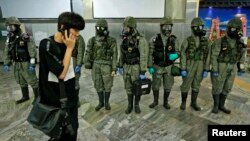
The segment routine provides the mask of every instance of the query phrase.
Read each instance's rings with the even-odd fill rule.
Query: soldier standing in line
[[[116,74],[117,66],[117,55],[118,57],[117,44],[115,38],[109,36],[108,25],[107,21],[104,19],[99,19],[96,24],[95,28],[96,32],[96,34],[94,37],[90,38],[88,42],[87,47],[85,58],[85,68],[90,69],[92,69],[92,77],[94,84],[94,86],[97,92],[99,99],[99,103],[95,108],[96,111],[99,111],[104,105],[106,110],[110,110],[111,108],[109,102],[110,95],[113,84],[114,75]]]
[[[142,79],[146,79],[145,74],[147,70],[148,52],[149,49],[148,44],[146,40],[136,29],[136,22],[135,18],[129,16],[124,19],[123,25],[122,38],[122,42],[120,50],[120,55],[118,67],[118,72],[121,76],[123,73],[124,84],[128,98],[128,106],[125,112],[127,114],[131,113],[133,108],[133,101],[135,101],[134,103],[135,107],[135,111],[136,113],[140,113],[141,111],[139,106],[140,96],[134,94],[132,90],[132,85],[135,80]]]
[[[181,91],[182,102],[180,107],[181,111],[186,109],[186,101],[190,87],[192,88],[191,99],[191,106],[194,110],[199,111],[202,109],[197,105],[197,98],[199,91],[201,82],[203,78],[207,77],[210,63],[210,47],[208,38],[204,37],[206,33],[204,29],[204,23],[202,19],[198,17],[194,18],[191,22],[191,29],[193,34],[185,39],[182,43],[181,47],[181,51],[180,64],[182,70],[181,73],[183,80],[183,82],[180,87]]]
[[[165,17],[167,18],[163,18],[160,24],[160,28],[161,32],[153,37],[150,41],[149,58],[148,62],[149,69],[149,73],[153,76],[152,87],[154,99],[153,103],[148,106],[151,108],[153,108],[158,105],[159,93],[159,89],[161,85],[161,79],[163,79],[164,94],[163,101],[163,105],[166,109],[170,109],[170,106],[168,102],[168,98],[171,90],[174,83],[174,77],[171,73],[171,69],[175,60],[179,58],[179,54],[177,52],[179,48],[178,42],[176,36],[171,34],[172,30],[173,23],[171,17]]]
[[[76,40],[75,47],[73,50],[72,55],[73,60],[73,64],[75,75],[75,82],[76,80],[75,84],[76,94],[79,95],[80,85],[79,86],[79,81],[81,74],[81,67],[83,63],[83,59],[85,50],[85,42],[82,36],[80,35],[79,35]],[[80,104],[79,102],[78,104]]]
[[[212,113],[218,113],[218,109],[224,112],[225,113],[230,114],[231,110],[227,109],[224,105],[227,97],[233,86],[235,78],[236,73],[237,71],[238,76],[242,76],[244,72],[245,67],[244,66],[245,56],[246,50],[246,46],[241,38],[242,36],[242,23],[240,19],[239,18],[236,18],[232,19],[228,22],[226,31],[226,35],[220,38],[215,42],[215,46],[212,49],[211,54],[212,76],[212,93],[214,102],[214,106],[212,110]]]
[[[12,62],[13,64],[14,75],[17,83],[20,85],[22,93],[22,97],[21,99],[16,101],[16,104],[18,104],[26,101],[29,100],[29,95],[28,84],[29,86],[30,84],[33,89],[34,95],[35,96],[34,100],[34,102],[38,95],[38,80],[36,74],[35,68],[36,66],[35,61],[36,55],[37,53],[35,44],[33,39],[26,33],[22,32],[21,28],[20,27],[21,24],[19,20],[15,17],[10,17],[6,19],[6,23],[8,34],[6,44],[4,51],[4,58],[3,56],[4,64],[3,68],[5,72],[11,71],[10,70],[10,66]]]

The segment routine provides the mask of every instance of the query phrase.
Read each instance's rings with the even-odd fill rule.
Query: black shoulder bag
[[[72,127],[70,123],[69,123],[66,105],[67,98],[65,92],[65,86],[63,80],[59,80],[60,94],[60,101],[62,106],[60,107],[55,107],[41,103],[39,99],[37,100],[28,116],[27,121],[35,128],[41,131],[50,137],[57,139],[59,139],[61,135],[63,126],[65,126],[67,130],[68,130],[70,134],[74,134],[73,128]]]

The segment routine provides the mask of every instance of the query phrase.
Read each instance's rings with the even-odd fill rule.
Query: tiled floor
[[[152,102],[153,98],[152,92],[148,95],[143,96],[140,103],[142,112],[138,115],[133,112],[127,116],[124,112],[127,106],[127,97],[124,89],[122,77],[117,75],[115,78],[114,85],[110,100],[112,110],[106,111],[104,108],[97,113],[94,109],[98,101],[97,95],[94,88],[89,70],[83,70],[82,71],[80,96],[81,106],[79,109],[79,120],[80,126],[78,132],[78,141],[118,141],[122,140],[131,141],[207,141],[207,126],[210,124],[250,124],[250,86],[249,82],[250,78],[250,74],[248,73],[241,78],[237,77],[235,83],[234,87],[226,102],[226,106],[232,110],[232,114],[228,115],[221,112],[212,115],[211,110],[213,103],[211,92],[211,88],[210,77],[203,80],[202,85],[198,99],[198,103],[202,108],[202,110],[198,112],[191,109],[189,105],[190,103],[190,94],[188,95],[187,108],[184,112],[179,109],[181,100],[179,87],[181,82],[181,77],[175,77],[175,84],[172,90],[169,100],[171,106],[171,110],[164,109],[162,105],[162,89],[160,92],[160,105],[154,109],[151,109],[147,106]],[[23,104],[15,105],[15,100],[21,97],[21,91],[19,87],[16,83],[13,76],[13,72],[5,73],[0,68],[0,141],[44,141],[49,138],[30,126],[26,120],[28,114],[31,108],[31,103],[33,99],[33,93],[30,87],[30,92],[31,100]]]

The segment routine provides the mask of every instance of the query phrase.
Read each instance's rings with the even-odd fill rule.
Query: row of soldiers
[[[122,42],[120,46],[120,55],[118,60],[118,51],[116,39],[109,35],[108,22],[104,19],[98,19],[95,27],[96,35],[88,40],[86,52],[84,59],[85,69],[91,69],[93,82],[99,98],[99,103],[94,110],[98,111],[105,106],[106,111],[111,109],[109,102],[113,81],[116,71],[123,76],[125,89],[127,94],[128,106],[125,112],[127,114],[131,113],[134,106],[136,114],[141,112],[139,104],[141,97],[140,95],[135,95],[132,89],[133,82],[139,79],[142,80],[146,79],[145,73],[148,71],[152,76],[153,103],[148,106],[152,109],[158,105],[159,91],[162,79],[164,91],[163,98],[163,106],[167,109],[171,109],[168,100],[174,81],[174,74],[173,70],[175,61],[180,57],[180,74],[184,80],[180,86],[182,102],[180,106],[180,110],[185,110],[188,93],[191,87],[191,107],[197,111],[201,110],[197,102],[201,81],[208,76],[208,72],[211,71],[212,89],[212,94],[214,102],[213,113],[218,113],[219,110],[229,114],[231,111],[224,106],[227,97],[232,88],[236,73],[241,76],[244,71],[244,63],[246,47],[241,38],[242,34],[242,24],[240,19],[236,18],[229,21],[227,25],[227,34],[214,42],[209,41],[204,30],[204,21],[200,18],[194,18],[191,23],[192,34],[183,41],[179,48],[179,42],[176,36],[172,34],[173,22],[171,17],[163,18],[160,24],[160,32],[151,38],[148,44],[144,36],[137,30],[137,23],[135,17],[127,16],[123,22],[123,27],[121,35]],[[38,81],[36,76],[35,67],[36,49],[33,39],[27,34],[23,32],[20,27],[21,23],[16,17],[11,17],[6,20],[8,35],[4,52],[4,70],[9,72],[11,62],[13,63],[14,75],[17,82],[21,86],[22,94],[22,98],[15,103],[19,104],[29,99],[28,83],[33,88],[35,99],[38,97]],[[85,48],[85,43],[82,36],[78,36],[74,50],[72,53],[73,63],[76,80],[75,86],[76,92],[79,96],[79,81]]]

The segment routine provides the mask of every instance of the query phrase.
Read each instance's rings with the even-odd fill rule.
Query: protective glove
[[[220,74],[216,71],[212,73],[213,78],[214,77],[218,77],[219,75]]]
[[[118,66],[118,71],[119,75],[123,75],[123,68],[119,67]]]
[[[148,70],[151,75],[153,75],[155,72],[155,68],[153,67],[149,67],[149,69]]]
[[[169,56],[169,60],[173,61],[174,60],[175,60],[180,56],[176,53],[171,54]]]
[[[81,71],[81,67],[78,65],[76,65],[74,70],[76,74],[77,73],[80,73]]]
[[[9,72],[10,70],[10,69],[9,65],[3,65],[3,68],[4,72]]]
[[[35,64],[29,64],[28,70],[30,71],[28,72],[34,72],[35,70]]]
[[[208,71],[204,70],[203,73],[203,78],[206,78],[208,75]]]
[[[237,75],[241,77],[242,76],[244,75],[244,72],[240,71],[239,72],[238,70]]]
[[[183,69],[181,72],[181,76],[184,77],[188,76],[187,75],[187,73],[186,69]]]
[[[140,73],[139,78],[141,80],[145,80],[146,78],[145,73]]]

